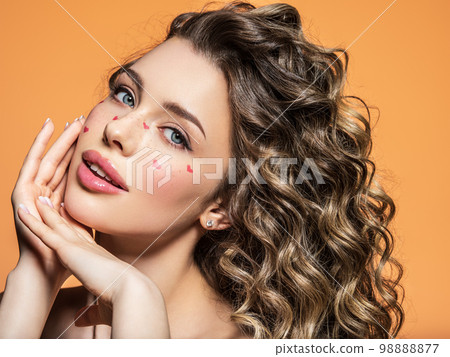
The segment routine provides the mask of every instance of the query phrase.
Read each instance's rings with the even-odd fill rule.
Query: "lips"
[[[82,184],[86,187],[97,192],[110,193],[118,193],[128,191],[127,185],[114,166],[108,159],[102,157],[100,153],[94,150],[87,150],[82,153],[82,161],[79,166],[77,171],[77,175]]]

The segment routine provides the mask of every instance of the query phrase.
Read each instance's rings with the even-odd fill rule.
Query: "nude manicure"
[[[19,207],[27,213],[30,214],[30,212],[27,207],[23,204],[19,204]]]
[[[48,205],[53,208],[54,208],[54,207],[51,201],[48,197],[45,197],[46,200]]]
[[[44,204],[48,205],[48,206],[53,208],[53,204],[52,203],[48,197],[40,196],[37,198]]]
[[[42,127],[43,128],[44,128],[46,124],[50,121],[50,118],[47,118]]]

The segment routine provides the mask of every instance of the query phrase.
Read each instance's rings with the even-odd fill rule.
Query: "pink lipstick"
[[[124,180],[117,171],[113,164],[106,158],[102,157],[100,153],[94,150],[87,150],[82,153],[82,161],[77,170],[77,175],[82,185],[91,190],[104,193],[120,193],[128,190]]]

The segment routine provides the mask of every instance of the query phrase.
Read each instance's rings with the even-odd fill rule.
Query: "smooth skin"
[[[48,122],[39,133],[25,160],[12,196],[17,235],[21,254],[16,268],[9,274],[3,298],[0,304],[0,337],[55,338],[64,332],[63,338],[92,338],[92,325],[97,325],[97,335],[107,338],[245,338],[229,319],[231,309],[206,282],[193,261],[193,248],[207,229],[222,229],[229,227],[229,221],[219,202],[213,202],[206,209],[200,205],[202,199],[219,184],[219,180],[202,180],[200,185],[192,183],[192,173],[185,169],[194,157],[208,157],[223,158],[225,173],[230,152],[231,119],[229,110],[227,84],[223,74],[202,56],[194,52],[189,42],[178,38],[172,38],[152,50],[131,67],[143,78],[145,90],[139,98],[137,84],[124,73],[119,78],[119,84],[125,87],[94,107],[86,120],[82,119],[71,124],[44,155],[45,149],[54,130],[53,122]],[[118,194],[108,194],[90,191],[79,182],[76,174],[83,150],[97,150],[114,164],[121,176],[125,178],[126,160],[147,146],[171,156],[172,178],[152,195],[129,185],[129,191]],[[165,101],[177,102],[195,114],[201,122],[205,135],[193,124],[173,113],[168,114],[159,104]],[[70,274],[74,274],[84,286],[61,290],[62,284]],[[86,304],[88,292],[99,297],[99,303],[80,315],[79,309]],[[181,148],[179,135],[174,135],[174,127],[191,143],[192,151]],[[202,165],[201,172],[215,172],[215,165]],[[213,228],[205,226],[209,218],[215,221]],[[163,174],[164,170],[155,171],[155,178]],[[39,196],[50,197],[50,203]],[[94,241],[91,228],[96,232]],[[22,203],[27,209],[18,208]],[[73,325],[74,317],[79,318]]]
[[[20,256],[17,266],[9,274],[0,307],[0,336],[4,338],[21,336],[31,338],[39,337],[46,319],[60,286],[70,274],[57,258],[56,253],[49,248],[22,223],[18,216],[19,203],[26,205],[30,213],[40,218],[35,202],[39,194],[50,198],[57,207],[62,200],[67,176],[66,170],[74,151],[74,143],[84,122],[83,120],[77,120],[64,131],[43,157],[46,146],[54,130],[54,124],[48,119],[35,139],[25,159],[11,197],[14,212],[15,224],[20,252]]]

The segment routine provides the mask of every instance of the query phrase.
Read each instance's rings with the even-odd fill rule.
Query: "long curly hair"
[[[296,8],[283,2],[257,8],[250,3],[235,1],[215,10],[208,9],[210,2],[198,12],[183,13],[175,17],[169,26],[165,41],[175,36],[189,40],[196,52],[205,56],[224,73],[227,81],[233,128],[230,143],[235,164],[235,184],[230,184],[229,173],[202,203],[206,206],[212,200],[219,201],[229,215],[231,226],[224,230],[209,230],[196,245],[194,259],[208,282],[232,308],[231,318],[247,336],[255,338],[386,338],[395,337],[403,324],[404,312],[401,304],[405,293],[399,282],[403,273],[402,266],[392,255],[394,239],[388,226],[395,214],[395,204],[376,179],[374,162],[369,158],[372,148],[370,108],[359,97],[343,95],[349,56],[342,48],[326,48],[308,41],[303,32],[301,18]],[[296,158],[300,164],[284,166],[285,177],[283,182],[281,165],[273,165],[272,158]],[[322,180],[304,171],[304,162],[310,162]],[[259,164],[259,177],[248,166]],[[389,268],[390,276],[386,277],[385,268]]]

